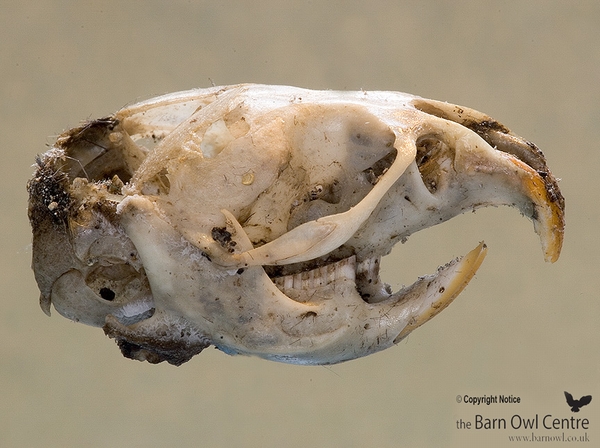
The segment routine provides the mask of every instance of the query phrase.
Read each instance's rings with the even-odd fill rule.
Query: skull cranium
[[[274,360],[302,364],[330,364],[364,356],[393,345],[445,308],[464,289],[487,253],[484,244],[395,293],[379,279],[379,259],[411,234],[449,219],[465,211],[491,205],[512,205],[532,219],[547,261],[556,261],[562,245],[564,200],[540,150],[489,117],[471,109],[394,92],[347,92],[313,91],[284,86],[240,85],[195,90],[167,95],[129,106],[109,117],[84,124],[61,135],[52,149],[38,159],[37,171],[29,184],[29,215],[33,230],[33,266],[41,294],[41,306],[48,315],[51,303],[65,317],[102,328],[117,341],[124,355],[134,359],[181,364],[211,344],[227,353],[255,355]]]

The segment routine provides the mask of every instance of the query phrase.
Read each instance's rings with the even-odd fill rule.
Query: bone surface
[[[29,216],[33,232],[33,268],[40,291],[40,306],[49,316],[52,306],[68,319],[103,328],[127,357],[154,363],[165,361],[178,366],[211,345],[229,354],[243,354],[297,364],[332,364],[371,354],[394,345],[448,306],[470,281],[486,255],[485,243],[396,292],[378,278],[381,259],[397,244],[414,233],[480,207],[510,205],[532,220],[546,260],[554,263],[560,254],[564,227],[564,200],[540,150],[485,114],[467,108],[396,92],[352,92],[314,91],[291,87],[246,84],[185,91],[153,98],[63,133],[50,150],[38,158],[35,173],[29,184]]]

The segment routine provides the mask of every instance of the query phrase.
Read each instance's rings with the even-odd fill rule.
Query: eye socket
[[[105,287],[104,287],[99,290],[99,292],[100,296],[105,300],[109,301],[113,301],[116,295],[114,291],[109,288]]]

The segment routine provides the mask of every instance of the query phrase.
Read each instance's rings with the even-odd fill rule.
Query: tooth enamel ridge
[[[346,279],[355,282],[357,265],[355,256],[317,268],[295,274],[278,277],[272,279],[275,284],[282,292],[286,293],[293,289],[309,291],[326,285],[334,282],[340,279]]]
[[[470,281],[488,252],[484,244],[395,292],[379,278],[381,258],[414,233],[480,207],[504,205],[515,207],[532,220],[547,261],[556,261],[560,253],[564,229],[564,200],[540,150],[485,114],[466,108],[397,92],[351,92],[313,91],[291,87],[244,84],[173,93],[129,106],[108,117],[91,121],[62,134],[48,152],[38,158],[35,173],[29,184],[29,217],[33,232],[33,268],[40,291],[40,306],[49,315],[52,306],[67,318],[104,329],[128,358],[179,365],[212,345],[229,354],[242,354],[298,364],[333,364],[389,348],[448,306]]]

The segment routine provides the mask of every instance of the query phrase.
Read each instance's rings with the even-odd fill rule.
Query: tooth
[[[303,283],[301,274],[297,274],[293,275],[293,288],[296,289],[304,289],[303,287]]]
[[[340,262],[343,267],[332,265],[326,267],[336,280],[327,284],[316,294],[309,294],[305,291],[287,290],[282,292],[300,304],[310,305],[284,315],[278,325],[287,345],[286,356],[300,364],[331,364],[382,350],[400,341],[416,328],[431,319],[449,305],[468,283],[482,262],[487,250],[485,243],[481,243],[463,258],[457,259],[438,269],[435,274],[420,278],[412,285],[392,295],[389,299],[373,304],[366,303],[358,294],[354,283],[341,280],[350,264],[345,261]],[[283,360],[272,352],[270,359]],[[303,350],[301,346],[309,346],[311,350]]]
[[[276,285],[283,291],[285,291],[293,288],[293,276],[288,275],[283,277],[277,278],[273,280]]]
[[[527,216],[533,221],[535,231],[539,235],[546,262],[555,262],[559,257],[562,246],[564,234],[564,205],[560,206],[559,200],[549,198],[553,194],[548,190],[549,185],[545,181],[536,171],[517,159],[512,159],[512,163],[522,169],[520,176],[523,183],[524,194],[529,197],[534,205],[533,212]]]
[[[540,151],[489,117],[469,109],[392,92],[317,92],[285,87],[241,85],[198,90],[169,95],[131,106],[107,118],[89,122],[60,136],[55,147],[39,160],[36,173],[27,185],[30,194],[29,215],[33,230],[33,265],[44,311],[49,313],[52,302],[58,312],[73,320],[102,326],[128,357],[181,364],[210,344],[230,354],[238,353],[300,364],[330,364],[368,355],[393,345],[448,306],[473,277],[487,252],[484,244],[398,292],[388,291],[378,275],[378,256],[389,253],[394,245],[416,232],[476,208],[492,205],[515,206],[532,219],[548,261],[556,261],[562,246],[565,203]],[[357,256],[271,281],[266,272],[291,272],[296,263],[310,264],[350,253]],[[124,295],[106,294],[104,280]],[[214,233],[226,224],[226,233]],[[289,266],[264,269],[263,265]]]
[[[304,289],[313,289],[314,287],[315,273],[314,269],[304,273],[303,277],[303,285],[302,285]]]
[[[418,327],[430,320],[448,306],[460,293],[466,286],[472,278],[481,264],[487,252],[487,247],[482,241],[478,246],[461,259],[457,259],[438,269],[436,274],[423,277],[412,285],[392,295],[403,310],[403,321],[409,320],[407,324],[393,341],[397,343]]]
[[[323,267],[323,266],[316,269],[316,272],[313,283],[313,288],[317,288],[322,286],[326,284],[326,275],[327,271],[326,267]]]
[[[523,162],[500,151],[495,163],[490,163],[491,168],[503,181],[503,188],[495,189],[499,201],[505,200],[506,202],[513,201],[524,215],[530,218],[533,222],[535,231],[539,235],[545,260],[549,262],[554,262],[558,259],[562,245],[564,229],[564,219],[563,208],[557,199],[552,199],[546,183],[540,174]],[[489,183],[485,186],[488,190],[494,187]],[[501,197],[502,189],[505,191],[505,198]]]
[[[352,256],[343,260],[323,266],[311,270],[272,279],[273,283],[284,293],[292,289],[298,290],[309,291],[314,290],[326,285],[336,282],[337,280],[344,279],[354,282],[356,275],[356,257]]]
[[[451,147],[455,147],[456,155],[454,166],[456,181],[465,191],[470,191],[475,202],[478,190],[481,201],[472,207],[492,205],[506,205],[518,207],[522,213],[533,221],[535,231],[539,235],[545,260],[552,263],[558,259],[562,246],[564,230],[564,201],[556,180],[548,169],[544,155],[535,145],[516,136],[502,125],[483,113],[467,108],[459,108],[450,104],[432,100],[418,99],[414,103],[418,109],[443,119],[441,122],[431,121],[429,130],[435,135],[445,135]]]
[[[464,186],[472,185],[474,191],[477,184],[482,201],[477,206],[506,204],[517,207],[522,213],[533,221],[534,229],[540,238],[545,260],[549,262],[558,260],[562,245],[564,229],[564,201],[557,189],[555,179],[547,173],[539,172],[510,153],[502,151],[503,146],[499,146],[492,152],[487,145],[478,144],[479,136],[472,134],[468,134],[467,129],[463,128],[461,139],[456,146],[455,169],[461,174],[460,178]],[[505,136],[514,147],[514,141],[509,136]],[[496,144],[501,141],[496,137]],[[521,146],[528,146],[523,141]]]

